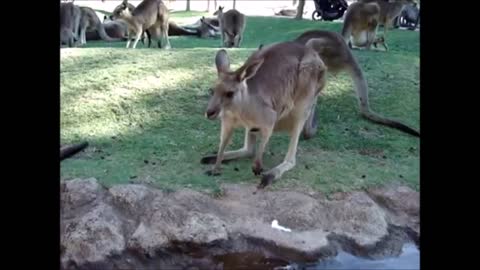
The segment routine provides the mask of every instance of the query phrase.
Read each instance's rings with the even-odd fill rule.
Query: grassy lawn
[[[85,48],[61,49],[61,140],[63,144],[87,140],[91,144],[87,150],[61,163],[61,175],[63,179],[78,177],[95,177],[106,185],[139,181],[148,182],[161,188],[174,189],[185,186],[207,191],[217,192],[221,183],[242,182],[257,184],[260,180],[251,173],[251,160],[239,160],[224,165],[222,176],[208,177],[203,172],[209,167],[198,163],[203,155],[217,150],[220,122],[206,120],[204,113],[209,97],[207,91],[216,78],[214,57],[220,43],[218,39],[203,40],[193,37],[171,37],[172,51],[143,48],[140,42],[138,50],[124,49],[125,43],[89,42]],[[352,83],[348,76],[340,75],[336,77],[331,76],[324,94],[319,101],[319,129],[316,138],[299,143],[296,167],[284,175],[272,188],[305,186],[326,192],[351,190],[395,181],[405,183],[417,189],[419,184],[419,140],[401,132],[367,122],[360,117]],[[391,30],[389,34],[390,52],[355,52],[366,74],[370,88],[371,107],[378,113],[401,120],[414,127],[419,128],[419,32]],[[293,39],[308,29],[326,29],[339,32],[342,24],[262,17],[249,17],[242,48],[228,50],[234,68],[239,66],[260,43],[266,44]],[[288,138],[285,134],[276,134],[271,139],[265,154],[265,167],[269,168],[281,162],[287,150]],[[180,13],[172,13],[173,20],[180,24],[194,21],[204,13]],[[243,142],[243,130],[238,130],[229,149],[240,148]]]

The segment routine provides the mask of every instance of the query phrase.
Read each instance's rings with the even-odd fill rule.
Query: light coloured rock
[[[104,192],[95,179],[64,181],[61,197],[63,205],[61,229],[62,265],[83,265],[88,268],[121,265],[128,267],[146,267],[141,260],[136,260],[136,255],[129,257],[130,252],[147,255],[151,258],[158,258],[162,252],[176,250],[178,257],[162,257],[158,263],[170,267],[183,264],[174,260],[190,261],[193,266],[199,263],[218,263],[211,259],[188,257],[190,246],[208,247],[215,256],[248,252],[279,257],[288,260],[314,260],[335,252],[337,243],[352,250],[360,248],[364,254],[392,254],[400,248],[404,237],[401,230],[397,231],[398,235],[392,234],[389,224],[418,228],[419,196],[413,190],[401,187],[393,187],[365,192],[348,192],[334,195],[331,201],[322,196],[314,196],[298,191],[263,191],[253,194],[255,187],[251,185],[223,185],[224,195],[218,199],[196,191],[184,189],[168,194],[142,185],[117,185]],[[276,230],[270,226],[275,218],[281,226],[290,228],[291,232]],[[379,249],[392,250],[393,252],[383,252]]]
[[[72,211],[78,208],[86,205],[96,200],[99,194],[101,187],[95,178],[90,178],[88,179],[76,179],[62,182],[63,190],[61,194],[61,204],[63,209],[67,211]]]
[[[95,207],[91,211],[66,225],[65,233],[61,239],[61,243],[64,248],[64,252],[62,258],[62,263],[67,263],[72,260],[78,265],[86,263],[98,262],[104,260],[108,255],[119,254],[125,249],[125,243],[121,228],[122,223],[118,217],[113,213],[113,209],[108,205],[102,203]]]
[[[328,219],[330,222],[329,229],[338,234],[347,236],[355,240],[360,245],[371,245],[378,241],[387,234],[388,225],[385,218],[385,214],[382,210],[368,195],[363,192],[353,192],[345,196],[343,200],[333,201],[329,201],[326,209],[328,209]]]

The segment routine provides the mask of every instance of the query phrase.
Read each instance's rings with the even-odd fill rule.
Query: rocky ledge
[[[419,242],[419,194],[406,186],[392,186],[361,191],[335,194],[328,199],[320,193],[289,191],[263,191],[253,194],[256,188],[252,185],[224,185],[222,196],[215,198],[186,188],[172,193],[137,184],[117,185],[108,189],[101,186],[95,178],[64,181],[61,185],[61,269],[232,269],[234,265],[244,264],[251,269],[259,265],[272,268],[292,262],[305,263],[317,261],[322,258],[335,256],[340,249],[355,255],[374,259],[389,256],[399,255],[404,242]],[[289,228],[291,232],[276,229],[271,226],[274,219],[282,226]]]

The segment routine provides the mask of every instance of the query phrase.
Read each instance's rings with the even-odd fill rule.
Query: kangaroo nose
[[[216,110],[214,109],[210,109],[206,111],[206,115],[208,119],[209,117],[209,119],[216,115]]]

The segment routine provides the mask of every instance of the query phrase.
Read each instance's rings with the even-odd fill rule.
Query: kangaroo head
[[[121,18],[131,15],[130,11],[128,7],[128,4],[127,0],[126,0],[116,7],[110,16],[111,21],[112,20],[115,20]]]
[[[219,6],[218,10],[213,13],[213,15],[217,15],[221,16],[223,13],[223,11],[224,7],[220,6]]]
[[[230,48],[234,46],[235,44],[235,39],[238,38],[237,35],[234,34],[227,30],[224,31],[225,35],[225,38],[224,43],[225,47]]]
[[[265,60],[262,58],[256,57],[248,59],[243,66],[234,71],[230,71],[230,62],[226,50],[223,49],[218,51],[215,58],[215,62],[217,70],[218,78],[213,89],[213,93],[209,101],[205,115],[210,120],[216,119],[222,110],[228,109],[235,104],[236,96],[239,92],[247,92],[247,86],[246,81],[250,78],[254,76]]]

